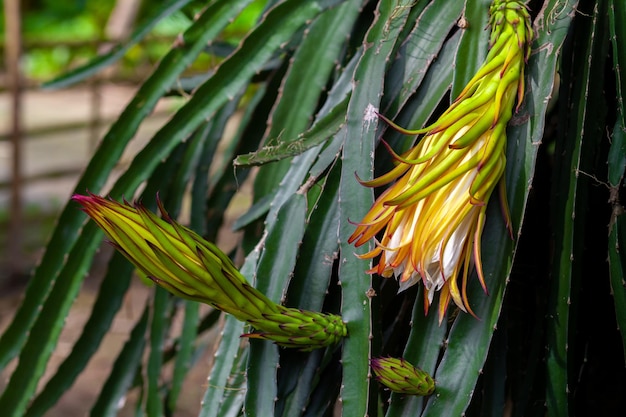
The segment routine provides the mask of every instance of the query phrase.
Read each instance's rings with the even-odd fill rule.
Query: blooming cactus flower
[[[435,388],[435,382],[429,374],[402,358],[384,357],[379,358],[372,358],[370,363],[373,371],[378,381],[385,386],[395,392],[404,394],[424,396],[432,394]]]
[[[389,172],[371,181],[361,181],[366,186],[375,187],[391,184],[377,199],[357,227],[348,241],[359,247],[385,229],[373,250],[361,256],[365,258],[381,257],[371,271],[386,277],[397,276],[401,291],[420,282],[424,285],[426,313],[436,291],[440,291],[439,316],[440,323],[451,300],[462,310],[473,314],[467,298],[466,289],[470,267],[473,260],[482,288],[487,291],[481,264],[481,251],[480,240],[485,221],[486,205],[496,185],[501,184],[501,196],[509,232],[510,225],[502,178],[505,168],[506,125],[511,117],[517,95],[517,107],[523,99],[523,69],[529,54],[529,43],[532,37],[529,13],[521,1],[495,0],[490,9],[490,21],[491,27],[490,50],[484,63],[457,98],[435,123],[420,130],[407,130],[380,116],[397,129],[405,134],[425,134],[420,142],[403,155],[394,155],[398,165]]]
[[[149,278],[173,294],[188,299],[203,302],[232,315],[242,321],[246,321],[259,331],[244,336],[271,340],[282,346],[309,350],[334,344],[348,334],[345,325],[338,316],[289,308],[276,304],[248,283],[229,259],[221,250],[192,231],[173,220],[158,201],[162,219],[139,204],[120,203],[91,194],[73,196],[73,200],[81,204],[83,209],[107,235],[112,245]]]

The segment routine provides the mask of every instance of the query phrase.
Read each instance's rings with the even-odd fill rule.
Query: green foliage
[[[108,64],[114,60],[119,62],[118,70],[123,77],[144,77],[146,63],[151,66],[166,54],[176,36],[190,26],[195,15],[202,12],[206,4],[189,0],[173,1],[146,1],[141,3],[137,18],[137,29],[128,41],[114,47],[111,53],[96,57],[107,38],[105,27],[116,1],[97,1],[30,2],[23,9],[22,29],[24,38],[23,63],[22,71],[26,78],[39,81],[49,79],[87,62],[97,62],[109,57]],[[243,10],[220,34],[220,41],[234,48],[257,21],[265,5],[265,0],[256,0]],[[188,68],[189,72],[205,71],[208,64],[215,64],[217,58],[222,58],[224,54],[221,48],[212,48],[212,54],[200,57]],[[0,8],[0,38],[4,43],[4,11]]]
[[[489,204],[482,245],[483,267],[489,294],[485,294],[474,275],[469,281],[468,298],[478,318],[451,310],[441,326],[435,311],[424,317],[423,295],[416,286],[398,295],[396,282],[366,273],[371,263],[354,255],[368,250],[347,244],[355,224],[372,204],[374,194],[354,177],[369,179],[391,168],[393,161],[381,138],[400,154],[414,141],[376,120],[363,120],[370,105],[403,127],[420,128],[442,112],[479,66],[487,51],[488,0],[359,1],[355,0],[280,1],[214,0],[200,10],[197,3],[174,1],[139,26],[128,44],[49,84],[54,87],[77,82],[119,59],[166,14],[200,12],[150,75],[107,134],[75,188],[78,193],[89,191],[154,205],[157,192],[171,216],[189,219],[190,228],[212,241],[225,225],[225,211],[245,190],[252,189],[251,206],[234,224],[242,236],[233,254],[243,275],[271,300],[287,306],[342,315],[349,335],[339,346],[305,353],[280,348],[265,340],[243,340],[238,336],[250,330],[230,316],[218,321],[214,312],[203,317],[197,306],[155,289],[105,381],[91,414],[115,415],[120,402],[132,388],[140,392],[139,415],[176,415],[185,374],[208,347],[200,340],[209,329],[221,328],[202,404],[198,406],[199,416],[327,416],[340,409],[343,416],[502,416],[506,407],[514,415],[622,415],[626,409],[625,391],[626,291],[624,287],[626,228],[621,205],[626,157],[624,91],[626,60],[625,8],[621,0],[536,0],[529,3],[536,35],[526,70],[527,95],[508,127],[506,186],[515,239],[508,236],[496,199]],[[72,202],[67,204],[13,322],[0,339],[0,367],[18,361],[0,399],[0,408],[6,416],[43,416],[73,384],[108,333],[127,291],[133,270],[120,255],[112,255],[88,323],[73,350],[45,385],[41,381],[71,305],[102,241],[102,236]],[[375,356],[400,356],[435,377],[436,391],[426,398],[390,394],[371,378],[370,359]],[[141,151],[111,188],[104,188],[116,163],[142,122],[163,95],[176,93],[183,84],[186,102]],[[208,55],[233,19],[245,12],[255,16],[262,4],[263,14],[238,47],[216,69],[195,80],[181,79],[187,70]],[[226,121],[236,117],[239,122],[234,135],[225,135]],[[186,316],[182,329],[176,330],[172,318],[178,313]],[[176,364],[173,374],[163,371],[168,363]],[[468,20],[462,29],[457,24],[462,15]]]

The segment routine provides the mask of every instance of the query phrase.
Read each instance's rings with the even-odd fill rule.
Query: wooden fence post
[[[22,45],[20,0],[4,0],[5,20],[5,58],[8,87],[11,98],[11,143],[12,147],[11,164],[11,173],[12,177],[11,188],[11,200],[9,213],[8,258],[9,276],[16,277],[23,274],[23,221],[22,198],[22,148],[21,109],[22,101],[21,92],[22,88],[20,64]]]

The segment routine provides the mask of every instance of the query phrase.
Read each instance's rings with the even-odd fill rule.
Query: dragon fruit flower
[[[440,324],[451,300],[462,310],[474,315],[467,296],[468,275],[474,265],[483,290],[487,292],[481,261],[481,237],[486,218],[486,205],[498,183],[504,216],[510,233],[511,229],[504,187],[506,128],[514,109],[522,103],[524,91],[524,66],[529,55],[529,46],[533,34],[527,9],[521,1],[495,0],[490,9],[490,49],[485,61],[454,102],[433,124],[418,130],[406,130],[380,115],[390,125],[401,132],[412,135],[424,134],[420,142],[403,155],[393,154],[397,164],[391,171],[370,181],[361,181],[363,185],[370,187],[388,186],[359,223],[348,241],[359,247],[383,232],[374,249],[360,256],[366,259],[378,258],[378,262],[369,272],[386,277],[396,276],[401,291],[421,282],[424,288],[426,314],[436,292],[440,293],[438,312]]]

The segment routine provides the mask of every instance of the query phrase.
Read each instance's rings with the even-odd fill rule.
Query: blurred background
[[[0,22],[0,334],[11,321],[22,297],[30,273],[38,262],[59,213],[73,192],[77,179],[84,169],[99,141],[158,61],[190,22],[183,13],[175,13],[163,19],[140,41],[129,49],[122,58],[87,80],[61,88],[45,88],[45,83],[58,77],[127,41],[153,7],[160,3],[149,0],[3,0]],[[102,347],[79,382],[62,399],[50,415],[66,416],[85,415],[98,394],[88,380],[105,378],[127,335],[141,313],[141,307],[149,290],[137,281]],[[80,295],[74,304],[57,348],[52,358],[48,373],[52,374],[64,358],[79,335],[91,309],[101,279],[96,267],[85,281]],[[121,172],[134,155],[178,107],[183,99],[177,97],[164,97],[143,124],[118,166]],[[250,7],[226,31],[224,41],[235,46],[247,30],[254,24],[261,10],[262,1],[258,7]],[[181,401],[189,403],[189,415],[196,415],[201,396],[205,389],[206,368],[200,368]],[[205,55],[195,62],[191,70],[199,75],[208,71],[219,61]],[[0,372],[0,388],[4,387],[15,364]]]

